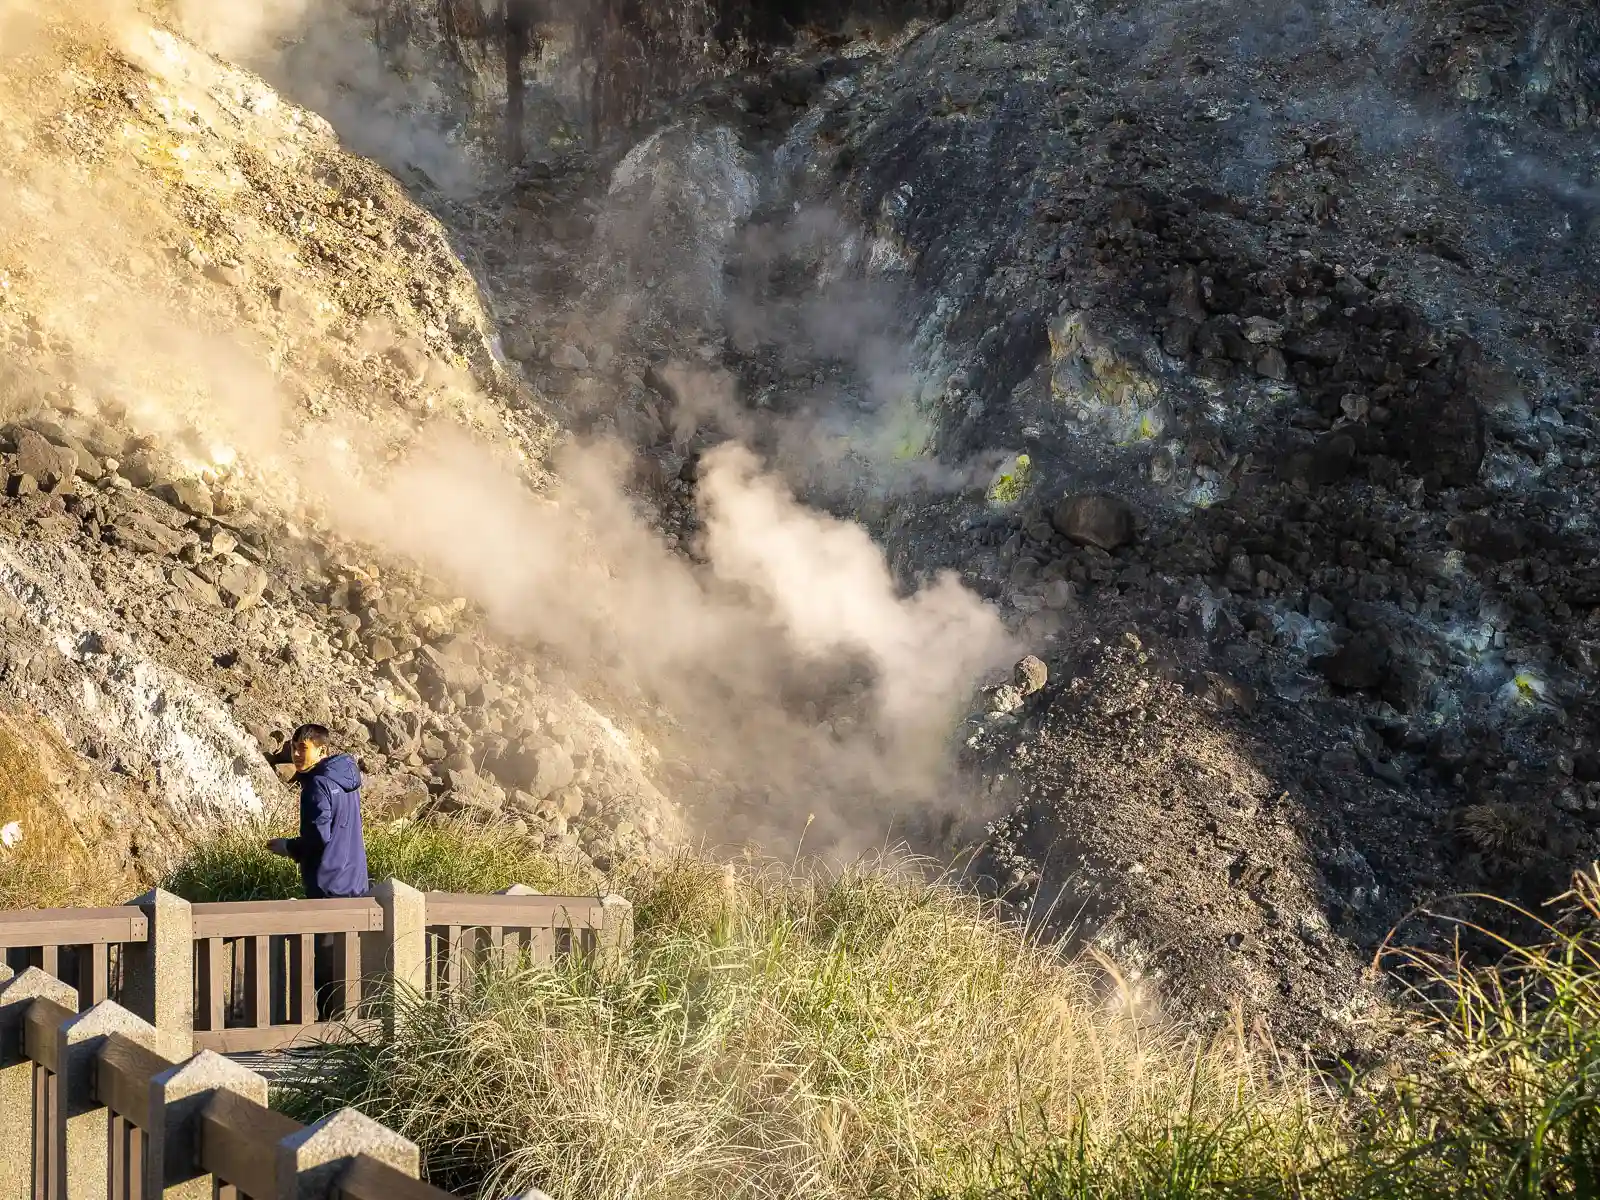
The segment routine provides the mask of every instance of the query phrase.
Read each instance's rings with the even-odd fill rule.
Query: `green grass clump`
[[[1315,1160],[1317,1130],[1312,1099],[1247,1067],[1234,1040],[1211,1046],[1149,1026],[1119,992],[1102,993],[1103,972],[1030,942],[960,890],[895,864],[839,871],[729,868],[686,857],[621,882],[636,904],[637,937],[623,972],[609,978],[584,961],[547,964],[496,976],[453,1003],[416,1002],[395,1038],[340,1045],[283,1098],[304,1119],[351,1103],[423,1145],[432,1179],[463,1194],[499,1197],[536,1186],[571,1200],[923,1196],[962,1177],[963,1167],[1009,1138],[1047,1137],[1050,1119],[1068,1113],[1095,1146],[1179,1112],[1226,1130],[1256,1120],[1270,1136],[1262,1163],[1287,1175]]]
[[[393,877],[421,890],[490,893],[520,883],[539,891],[557,894],[593,894],[599,882],[593,873],[558,861],[508,827],[476,827],[448,822],[398,822],[371,826],[366,831],[369,874],[374,883]],[[162,881],[162,887],[193,902],[289,899],[302,895],[297,865],[266,850],[270,837],[291,835],[295,830],[265,823],[252,829],[221,831],[195,845],[182,863]]]

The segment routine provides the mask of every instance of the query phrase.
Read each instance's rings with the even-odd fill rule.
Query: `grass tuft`
[[[1307,1099],[1242,1069],[1236,1043],[1208,1045],[1144,1027],[1132,1008],[1101,996],[1099,972],[1061,960],[1052,947],[1032,944],[954,886],[926,879],[914,864],[882,863],[841,871],[720,867],[688,857],[640,871],[622,887],[636,902],[637,936],[628,971],[609,981],[580,961],[534,966],[489,978],[463,1002],[416,1002],[394,1039],[344,1044],[288,1090],[283,1100],[306,1120],[351,1103],[422,1144],[434,1181],[467,1194],[501,1196],[535,1187],[576,1200],[670,1197],[805,1198],[928,1195],[1007,1140],[1048,1138],[1050,1117],[1069,1112],[1086,1144],[1111,1144],[1123,1130],[1158,1126],[1180,1111],[1235,1138],[1241,1113],[1276,1139],[1285,1123],[1298,1132],[1266,1161],[1303,1167],[1313,1152],[1314,1124],[1284,1114],[1311,1112]]]
[[[490,893],[520,883],[539,891],[560,894],[594,894],[599,878],[586,869],[560,862],[508,828],[475,827],[449,822],[395,822],[366,830],[369,873],[374,883],[393,877],[421,890]],[[266,850],[270,837],[290,835],[294,830],[269,822],[250,828],[221,831],[195,845],[182,864],[164,879],[160,886],[193,902],[289,899],[302,894],[297,865]]]

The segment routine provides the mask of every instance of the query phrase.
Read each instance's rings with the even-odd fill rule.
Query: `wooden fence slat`
[[[449,925],[447,931],[445,987],[448,991],[455,991],[461,987],[463,982],[463,960],[462,927],[458,925]]]
[[[303,1025],[314,1024],[318,1018],[318,1002],[315,976],[316,934],[300,934],[298,940],[298,969],[296,973],[299,981],[298,996],[298,1022]]]
[[[359,933],[347,932],[342,935],[342,965],[341,974],[343,986],[343,1015],[348,1019],[357,1016],[362,1000],[361,967],[361,946]]]
[[[95,1062],[94,1091],[96,1099],[113,1113],[126,1118],[142,1129],[147,1129],[151,1123],[149,1082],[152,1077],[169,1069],[173,1064],[165,1057],[120,1034],[110,1034],[99,1051]]]
[[[225,943],[221,937],[210,937],[196,942],[200,964],[197,974],[200,983],[201,997],[196,1009],[207,1030],[220,1030],[226,1027],[227,985],[231,970]]]
[[[105,943],[93,943],[81,948],[79,957],[80,969],[80,1006],[87,1008],[107,999],[109,991],[109,946]]]
[[[250,1015],[249,1024],[257,1028],[269,1027],[272,1022],[272,1001],[271,986],[272,974],[271,959],[272,937],[264,933],[248,938],[250,946],[247,973],[253,968],[253,975],[247,984],[250,994]]]

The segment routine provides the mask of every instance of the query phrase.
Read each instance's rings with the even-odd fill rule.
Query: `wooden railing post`
[[[37,968],[31,968],[0,986],[0,1200],[29,1200],[32,1196],[34,1138],[34,1065],[23,1054],[23,1031],[28,1009],[35,999],[49,1000],[67,1009],[77,1006],[77,989]]]
[[[384,913],[383,960],[379,967],[389,982],[388,994],[383,998],[385,1026],[392,1032],[396,1006],[408,992],[420,997],[426,988],[427,925],[426,900],[424,894],[397,880],[389,879],[378,885],[373,894]]]
[[[414,1180],[420,1176],[420,1153],[416,1145],[355,1110],[346,1108],[278,1142],[277,1151],[278,1196],[259,1200],[325,1200],[336,1181],[359,1155],[371,1158]]]
[[[124,1006],[157,1028],[160,1038],[157,1050],[176,1060],[192,1054],[195,1023],[193,916],[190,902],[157,888],[132,901],[148,918],[148,933],[146,942],[124,947]]]
[[[604,914],[599,940],[600,966],[604,976],[615,979],[621,972],[634,937],[634,915],[632,903],[620,895],[611,894],[602,899]]]
[[[108,1173],[108,1119],[104,1106],[94,1098],[93,1068],[96,1057],[110,1034],[118,1034],[147,1050],[160,1054],[156,1028],[112,1001],[104,1001],[61,1025],[57,1032],[56,1058],[59,1068],[59,1085],[55,1090],[55,1114],[52,1122],[60,1159],[66,1167],[58,1182],[63,1188],[49,1200],[73,1200],[106,1194]]]
[[[150,1079],[149,1153],[146,1159],[146,1196],[153,1200],[212,1196],[211,1183],[199,1167],[199,1119],[204,1107],[219,1093],[229,1093],[265,1107],[268,1100],[268,1084],[264,1077],[212,1051],[202,1051],[188,1061]]]

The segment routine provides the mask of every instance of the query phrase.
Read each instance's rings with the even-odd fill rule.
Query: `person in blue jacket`
[[[306,897],[312,899],[366,896],[370,889],[361,815],[361,774],[355,759],[348,754],[329,754],[330,732],[321,725],[307,724],[294,731],[290,752],[300,786],[299,837],[269,841],[268,850],[298,862]]]
[[[330,732],[324,725],[306,724],[296,730],[291,740],[291,758],[300,787],[299,837],[271,839],[268,850],[297,861],[307,899],[349,898],[369,895],[370,886],[361,815],[361,774],[356,760],[348,754],[330,754]],[[315,939],[314,980],[319,1020],[328,1020],[344,1009],[341,987],[335,984],[334,936],[320,933]]]

